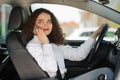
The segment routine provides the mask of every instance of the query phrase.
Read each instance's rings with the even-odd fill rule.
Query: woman
[[[23,29],[23,33],[25,37],[28,42],[26,46],[26,47],[29,52],[37,62],[40,67],[45,71],[47,72],[50,77],[55,77],[58,69],[57,65],[59,66],[60,72],[62,75],[62,77],[64,77],[67,70],[66,70],[65,66],[64,59],[68,59],[72,61],[78,61],[82,60],[86,58],[95,42],[95,40],[98,35],[101,31],[103,27],[104,26],[102,26],[91,35],[91,37],[80,46],[77,48],[73,48],[70,46],[65,44],[64,35],[63,37],[62,31],[60,27],[56,18],[53,13],[48,10],[41,8],[36,10],[35,10],[30,16],[25,25],[25,28]],[[96,70],[95,70],[85,74],[83,76],[79,76],[75,78],[72,79],[75,80],[83,80],[82,79],[85,75],[90,76],[88,75],[93,76],[90,80],[94,80],[92,79],[97,78],[97,76],[102,73],[104,73],[109,74],[105,71],[108,71],[112,73],[109,75],[113,75],[111,70],[106,68],[102,69],[103,68]],[[84,79],[85,80],[89,80],[87,78],[84,78]],[[97,74],[96,73],[98,73],[99,71],[99,74]],[[96,74],[96,77],[95,76],[95,74]],[[111,80],[110,78],[109,80]],[[102,70],[104,71],[101,71]]]

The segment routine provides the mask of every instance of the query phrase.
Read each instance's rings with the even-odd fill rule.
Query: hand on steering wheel
[[[91,51],[88,57],[88,61],[89,63],[92,59],[92,57],[93,59],[96,54],[96,50],[97,51],[105,35],[109,27],[108,24],[104,24],[103,27],[103,28],[99,36],[98,37],[98,38],[95,44],[91,50]]]

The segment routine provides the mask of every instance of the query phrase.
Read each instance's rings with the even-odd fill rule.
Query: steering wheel
[[[107,31],[109,26],[108,25],[107,23],[103,25],[103,28],[99,36],[98,37],[98,38],[95,44],[91,50],[89,55],[88,58],[88,62],[89,62],[93,59],[96,54],[96,52],[98,49]]]

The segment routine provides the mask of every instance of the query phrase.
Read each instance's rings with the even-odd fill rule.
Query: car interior
[[[32,13],[30,9],[26,10],[26,8],[21,5],[14,5],[10,13],[8,23],[8,27],[9,31],[7,35],[6,34],[6,39],[5,43],[0,43],[0,80],[57,80],[57,78],[50,78],[47,73],[40,68],[37,63],[34,59],[25,48],[26,42],[21,32],[24,27],[23,25],[27,18],[28,18],[28,14]],[[114,73],[114,77],[113,80],[120,80],[120,76],[119,78],[120,72],[120,28],[118,28],[115,34],[117,39],[118,40],[114,43],[112,43],[108,41],[103,40],[104,37],[110,24],[106,23],[104,26],[104,27],[95,44],[91,50],[88,56],[85,60],[79,61],[70,61],[66,59],[65,60],[65,65],[67,69],[67,73],[65,74],[67,79],[80,75],[81,75],[89,71],[93,70],[97,68],[107,67],[111,69]],[[79,6],[79,2],[81,4],[80,8],[83,9],[90,11],[93,6],[91,5],[93,5],[101,7],[104,7],[99,4],[93,1],[83,0],[79,0],[75,2],[71,0],[57,0],[59,1],[53,0],[54,3],[59,4],[70,5]],[[119,24],[120,24],[119,20],[120,18],[119,18],[120,13],[117,12],[108,8],[102,10],[103,12],[107,10],[110,13],[111,17],[107,16],[104,14],[103,14],[95,8],[92,12],[94,12],[99,15],[107,18],[111,20],[111,18],[115,22]],[[67,43],[75,48],[84,42],[85,41],[71,40],[67,40]],[[51,0],[41,0],[41,3],[45,3],[45,2],[49,3],[53,1]],[[90,7],[86,7],[83,5],[82,4],[88,5]],[[104,0],[103,3],[105,4]],[[119,17],[116,16],[118,15]]]

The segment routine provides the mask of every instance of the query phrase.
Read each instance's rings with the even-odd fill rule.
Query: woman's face
[[[49,35],[51,33],[53,25],[52,24],[51,16],[48,14],[43,12],[40,14],[39,15],[36,20],[35,23],[36,28],[44,29],[43,30],[43,32],[46,34],[44,35]]]

